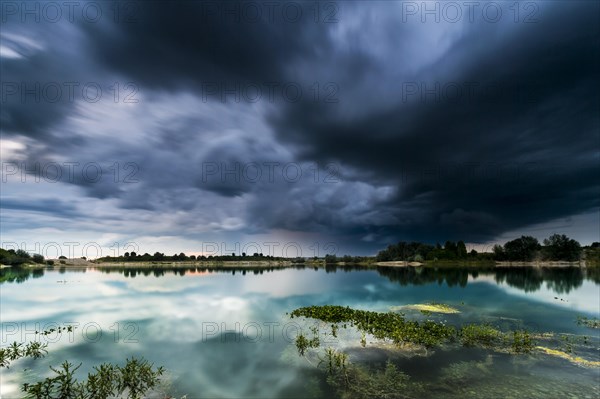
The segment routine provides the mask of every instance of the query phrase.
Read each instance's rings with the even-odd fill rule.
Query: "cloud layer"
[[[507,233],[545,224],[549,233],[553,222],[598,212],[600,172],[598,23],[599,4],[591,2],[531,2],[512,9],[502,3],[482,3],[471,11],[459,3],[455,10],[442,3],[399,2],[281,3],[269,8],[260,2],[170,2],[135,3],[129,8],[103,6],[102,16],[92,21],[76,9],[73,17],[51,22],[41,6],[39,22],[19,9],[4,9],[1,50],[2,94],[2,241],[18,240],[28,231],[39,231],[42,240],[49,240],[43,229],[110,234],[154,248],[151,237],[179,237],[162,245],[169,250],[197,251],[189,242],[214,241],[290,240],[332,242],[344,253],[369,253],[397,239],[495,241]],[[598,241],[584,224],[571,228],[581,241]]]

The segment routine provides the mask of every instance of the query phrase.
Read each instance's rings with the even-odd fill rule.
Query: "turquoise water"
[[[326,397],[328,393],[322,372],[296,354],[293,340],[299,330],[305,331],[310,323],[288,317],[285,313],[302,306],[333,304],[374,311],[389,311],[390,307],[435,301],[457,307],[461,314],[434,316],[453,324],[484,321],[503,327],[588,336],[592,343],[584,354],[588,360],[600,360],[598,331],[576,324],[577,316],[597,318],[600,312],[600,278],[578,269],[512,269],[471,271],[463,268],[441,269],[401,268],[357,269],[333,268],[324,269],[300,268],[269,270],[110,270],[50,270],[18,273],[2,269],[0,290],[2,347],[12,342],[40,339],[34,332],[62,325],[76,325],[74,332],[47,336],[49,355],[42,359],[23,359],[2,370],[1,391],[3,398],[20,397],[19,387],[24,382],[36,381],[49,375],[49,366],[68,360],[82,364],[81,375],[102,362],[122,363],[127,357],[141,356],[168,369],[164,389],[177,396],[216,398]],[[600,381],[599,368],[584,368],[566,360],[543,355],[513,355],[474,349],[451,350],[437,349],[424,356],[407,356],[383,349],[373,342],[362,348],[349,331],[329,343],[350,353],[352,361],[379,364],[391,358],[398,368],[425,385],[424,397],[582,397],[598,398]],[[415,318],[424,317],[416,311]]]

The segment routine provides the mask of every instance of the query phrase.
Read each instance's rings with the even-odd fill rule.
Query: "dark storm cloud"
[[[439,81],[441,94],[439,100],[430,94],[415,101],[403,101],[403,92],[388,100],[387,106],[358,118],[349,119],[314,103],[290,106],[274,119],[281,138],[302,146],[301,156],[307,159],[338,160],[373,173],[373,181],[395,182],[399,189],[398,194],[388,206],[402,220],[373,230],[377,234],[426,239],[465,238],[472,240],[487,240],[505,231],[592,209],[600,204],[597,191],[600,181],[598,158],[598,86],[599,82],[597,6],[587,3],[571,4],[556,2],[545,8],[538,24],[513,27],[500,38],[494,26],[470,26],[467,33],[449,49],[442,59],[405,85],[406,90],[425,82],[430,90]],[[443,98],[443,85],[475,82],[481,88],[459,98]],[[344,97],[344,102],[361,100]]]
[[[144,98],[135,109],[74,101],[23,103],[17,95],[2,103],[2,133],[25,136],[43,145],[22,150],[29,159],[50,162],[57,156],[84,163],[101,161],[106,176],[113,162],[131,162],[139,167],[138,184],[113,184],[109,178],[96,183],[80,177],[68,182],[83,187],[90,198],[120,198],[119,206],[127,210],[139,209],[165,213],[188,212],[191,225],[199,213],[218,226],[237,226],[249,234],[277,229],[317,232],[362,249],[377,247],[400,238],[432,241],[450,239],[487,241],[514,229],[584,212],[599,207],[598,75],[599,27],[597,2],[548,2],[540,4],[537,23],[514,23],[510,14],[499,23],[460,21],[454,24],[424,23],[417,17],[406,23],[401,12],[403,2],[338,2],[337,24],[314,20],[314,3],[282,2],[271,16],[262,2],[260,23],[241,15],[245,2],[136,2],[134,20],[127,23],[106,18],[98,22],[32,27],[42,49],[21,49],[24,57],[2,59],[2,82],[97,81],[105,87],[115,79],[136,84]],[[296,182],[222,178],[220,173],[207,176],[206,165],[230,168],[252,162],[297,162],[338,165],[341,181],[315,184],[309,175]],[[204,98],[215,83],[229,90],[239,84],[281,84],[295,82],[305,90],[299,101],[234,101],[224,104],[216,97]],[[286,4],[302,7],[302,16],[292,22],[281,13]],[[334,83],[334,102],[326,102],[326,83]],[[318,82],[320,99],[316,102],[309,88]],[[7,25],[9,32],[24,35],[24,27]]]
[[[331,44],[327,37],[327,25],[312,21],[310,5],[296,2],[283,2],[273,3],[230,1],[225,3],[210,1],[172,1],[167,4],[163,2],[136,2],[135,21],[131,23],[84,25],[92,44],[91,48],[98,61],[114,69],[133,77],[145,87],[165,89],[201,89],[203,84],[225,83],[232,87],[234,83],[253,83],[280,82],[284,77],[283,69],[304,57],[331,51]],[[245,10],[245,4],[253,4],[252,14]],[[288,9],[287,5],[293,6],[293,10]]]
[[[56,32],[49,36],[42,25],[33,23],[26,24],[9,22],[4,24],[1,38],[3,46],[14,49],[20,54],[20,58],[3,58],[0,67],[2,77],[1,98],[2,109],[0,119],[3,134],[21,134],[38,139],[49,140],[53,137],[48,133],[51,128],[58,126],[73,108],[75,102],[69,99],[69,94],[74,87],[68,84],[79,81],[81,76],[71,58],[60,43],[64,43],[64,35],[68,32]],[[24,35],[32,37],[25,41],[30,46],[22,44]]]

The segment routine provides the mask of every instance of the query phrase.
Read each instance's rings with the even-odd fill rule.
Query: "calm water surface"
[[[333,304],[374,311],[389,311],[390,307],[436,301],[461,309],[461,314],[439,316],[453,324],[485,321],[507,328],[525,328],[531,331],[586,335],[593,341],[587,359],[599,361],[598,331],[576,325],[577,316],[598,317],[600,310],[600,276],[588,274],[579,269],[505,269],[474,272],[466,269],[379,268],[366,270],[337,268],[317,269],[306,268],[274,270],[110,270],[43,270],[32,274],[3,270],[0,288],[2,335],[2,347],[15,340],[26,341],[36,339],[35,331],[67,324],[77,325],[74,333],[48,336],[49,356],[37,360],[21,359],[2,371],[1,392],[3,398],[20,397],[19,387],[24,382],[36,381],[48,375],[50,365],[58,365],[63,361],[82,362],[82,375],[101,362],[122,363],[128,357],[141,356],[168,369],[165,389],[177,396],[216,398],[271,398],[328,396],[321,372],[298,356],[292,341],[299,329],[306,329],[307,324],[287,316],[286,312],[302,306]],[[599,397],[600,369],[583,368],[565,360],[542,355],[518,356],[468,349],[450,351],[438,349],[426,357],[391,356],[400,369],[426,385],[426,397]],[[344,347],[355,361],[384,362],[391,354],[369,345],[363,350],[357,341],[341,337],[330,345]],[[462,367],[483,372],[454,380],[450,371]]]

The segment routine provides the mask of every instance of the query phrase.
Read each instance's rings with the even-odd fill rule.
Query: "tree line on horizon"
[[[473,249],[468,253],[464,241],[453,242],[448,240],[443,246],[439,243],[435,245],[418,242],[407,242],[403,241],[389,246],[378,253],[376,257],[377,261],[413,261],[418,262],[444,260],[504,261],[579,261],[582,257],[584,247],[578,242],[562,234],[554,234],[543,240],[543,245],[533,236],[523,236],[507,242],[503,245],[496,244],[491,252],[480,253]],[[592,255],[596,258],[600,256],[600,243],[594,242],[589,248]]]
[[[54,262],[50,261],[45,261],[44,257],[39,254],[35,254],[31,255],[26,251],[22,249],[16,249],[18,250],[11,249],[5,250],[7,249],[0,248],[0,264],[7,265],[18,265],[26,263],[47,264],[51,265]]]
[[[482,261],[486,262],[495,261],[567,261],[574,262],[584,258],[594,264],[600,265],[600,242],[595,242],[586,247],[582,247],[580,243],[562,234],[554,234],[543,240],[543,245],[533,236],[523,236],[507,242],[503,245],[496,244],[490,252],[478,252],[474,249],[468,252],[464,241],[446,241],[443,246],[438,243],[434,245],[415,241],[409,242],[403,241],[393,244],[382,250],[374,257],[327,254],[324,258],[326,264],[333,264],[341,262],[348,264],[354,264],[391,261],[412,261],[416,262],[433,261]],[[156,261],[160,262],[201,261],[277,261],[290,260],[294,263],[304,263],[308,259],[318,260],[318,257],[305,258],[301,257],[293,258],[277,257],[260,253],[249,254],[213,255],[187,255],[183,252],[169,256],[161,252],[138,254],[134,252],[127,252],[123,255],[116,257],[101,257],[97,261],[141,262]],[[0,264],[9,265],[19,265],[28,263],[53,265],[53,260],[45,260],[43,256],[39,254],[31,255],[23,249],[0,249]],[[58,258],[67,260],[63,255]]]
[[[263,255],[263,253],[254,253],[250,255],[244,252],[237,256],[234,252],[230,255],[197,255],[187,255],[183,252],[169,256],[157,251],[152,255],[148,253],[138,254],[135,252],[125,252],[123,256],[115,257],[104,257],[97,259],[100,261],[143,261],[141,262],[156,261],[174,262],[183,261],[249,261],[272,260],[283,260],[284,258],[267,255]]]

